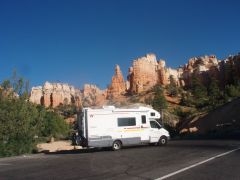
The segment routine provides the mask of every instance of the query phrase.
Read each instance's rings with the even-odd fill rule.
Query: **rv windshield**
[[[155,128],[160,129],[162,127],[155,121],[150,121],[150,124],[151,128]]]

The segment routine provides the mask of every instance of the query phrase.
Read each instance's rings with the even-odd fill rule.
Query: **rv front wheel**
[[[162,146],[166,145],[167,144],[167,140],[168,140],[166,136],[162,136],[159,140],[158,144]]]
[[[116,151],[121,149],[122,147],[122,143],[118,140],[116,141],[114,141],[112,147],[113,150]]]

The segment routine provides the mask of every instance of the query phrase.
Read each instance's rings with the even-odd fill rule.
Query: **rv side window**
[[[146,124],[146,116],[144,115],[140,116],[142,117],[142,124]]]
[[[118,118],[118,125],[119,127],[126,126],[135,126],[136,124],[136,118],[132,117],[134,118],[129,117],[131,118]]]
[[[153,112],[152,111],[150,115],[152,116],[155,116],[155,113]]]

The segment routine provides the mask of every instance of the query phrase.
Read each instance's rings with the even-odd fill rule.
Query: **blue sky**
[[[237,54],[240,50],[240,1],[234,0],[134,0],[47,0],[0,0],[0,80],[10,77],[13,69],[17,69],[19,74],[29,80],[32,86],[41,85],[47,80],[51,82],[66,82],[80,88],[85,83],[92,83],[104,88],[110,83],[115,64],[119,64],[126,78],[128,68],[133,60],[148,53],[155,53],[159,59],[165,59],[168,67],[176,67],[186,63],[190,57],[208,54],[216,54],[220,60],[231,54]]]

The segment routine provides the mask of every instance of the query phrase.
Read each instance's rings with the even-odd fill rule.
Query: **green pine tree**
[[[170,84],[166,86],[167,91],[170,96],[175,97],[178,95],[179,91],[178,86],[177,88],[177,84],[173,76],[171,74],[170,79]]]
[[[157,87],[156,85],[153,89],[154,94],[154,98],[152,100],[151,104],[153,107],[155,109],[159,111],[163,111],[162,110],[167,108],[168,105],[167,104],[166,98],[165,98],[163,89],[162,87],[157,85]]]
[[[222,96],[222,94],[218,85],[218,81],[214,78],[210,78],[210,83],[208,89],[209,103],[214,109],[219,103],[220,105],[220,100]]]

